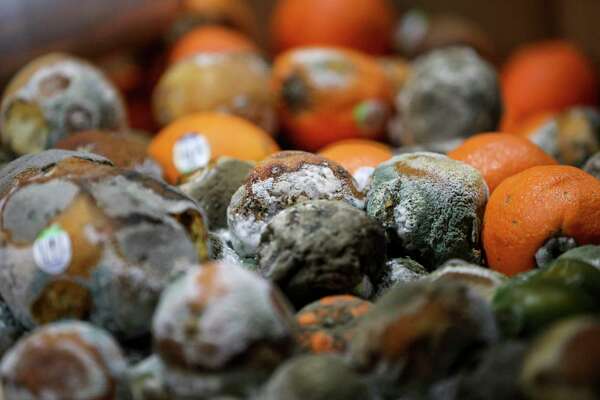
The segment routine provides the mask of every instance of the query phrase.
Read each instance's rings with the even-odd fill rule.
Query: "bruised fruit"
[[[388,248],[397,256],[409,256],[430,270],[453,258],[461,258],[478,264],[481,260],[480,232],[482,225],[483,215],[488,195],[487,185],[478,171],[468,165],[435,153],[408,153],[393,158],[377,167],[373,175],[367,202],[367,213],[385,228],[392,243]]]
[[[269,86],[270,73],[268,65],[260,56],[252,53],[200,53],[169,67],[161,78],[153,93],[154,114],[157,121],[164,126],[182,117],[199,112],[220,112],[239,116],[259,126],[268,132],[274,133],[276,128],[275,101]]]
[[[382,138],[392,110],[392,87],[386,75],[375,59],[358,52],[344,49],[321,47],[309,47],[291,50],[279,56],[275,61],[273,73],[273,83],[277,99],[280,118],[289,140],[299,148],[314,151],[326,145],[343,139],[358,138],[373,139]]]
[[[224,263],[211,263],[194,268],[171,285],[163,294],[153,321],[153,332],[156,352],[165,366],[165,381],[168,393],[177,398],[212,398],[218,395],[246,394],[268,377],[269,373],[293,351],[297,327],[291,310],[277,289],[260,277],[237,266]]]
[[[52,147],[61,139],[75,132],[95,129],[104,130],[121,130],[127,127],[127,118],[123,102],[117,90],[99,70],[84,61],[68,55],[60,54],[51,54],[36,59],[27,65],[14,77],[5,90],[0,108],[0,130],[3,147],[18,155],[39,152]]]
[[[58,399],[87,400],[118,400],[128,398],[124,379],[127,365],[118,345],[109,334],[87,323],[73,321],[50,324],[40,328],[18,342],[4,357],[0,367],[6,400],[28,399],[35,400]]]
[[[167,185],[141,174],[112,167],[107,159],[88,153],[50,150],[39,154],[21,157],[4,168],[0,176],[0,292],[18,320],[28,328],[62,319],[85,319],[124,338],[138,337],[149,332],[150,321],[160,293],[171,279],[188,268],[190,264],[207,259],[206,236],[203,214],[192,201]]]
[[[351,293],[358,285],[363,284],[372,289],[380,279],[384,265],[385,249],[385,238],[383,229],[368,217],[364,211],[342,201],[320,200],[309,200],[284,209],[269,221],[261,236],[257,257],[259,270],[262,275],[274,282],[295,305],[301,306],[327,295]]]
[[[295,204],[308,200],[342,200],[358,208],[364,208],[364,196],[356,187],[353,178],[343,167],[322,157],[309,153],[294,151],[286,151],[277,153],[260,163],[252,170],[244,183],[233,196],[228,209],[228,224],[236,251],[243,256],[255,256],[262,234],[271,219],[281,211]]]

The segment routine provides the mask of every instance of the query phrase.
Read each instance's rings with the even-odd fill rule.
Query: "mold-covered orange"
[[[600,243],[600,181],[580,169],[568,166],[537,166],[529,169],[506,179],[498,186],[490,198],[485,212],[483,230],[483,242],[489,266],[495,270],[512,275],[532,269],[536,266],[536,257],[553,251],[553,247],[568,243],[575,245],[596,244]]]
[[[175,43],[170,55],[170,62],[173,63],[181,60],[198,53],[207,52],[259,52],[258,46],[250,39],[241,33],[229,28],[217,26],[201,26],[186,34]]]
[[[503,125],[503,130],[512,130],[513,126],[532,114],[544,111],[560,111],[568,107],[578,105],[592,105],[598,102],[598,78],[591,60],[572,44],[566,41],[545,41],[524,46],[513,54],[503,68],[501,81],[505,105],[505,111]]]
[[[181,117],[198,112],[221,112],[240,116],[260,126],[272,134],[276,128],[276,116],[275,101],[270,85],[270,70],[266,62],[256,53],[200,53],[172,65],[163,74],[153,93],[153,104],[155,119],[163,126]]]
[[[384,133],[385,127],[390,115],[393,92],[392,87],[385,74],[375,59],[356,51],[337,48],[315,47],[307,47],[286,52],[276,59],[273,72],[273,84],[278,103],[279,115],[291,142],[299,148],[313,151],[339,140],[353,138],[380,138]]]
[[[161,130],[151,143],[148,149],[149,153],[163,168],[166,179],[172,183],[176,183],[180,177],[207,166],[211,160],[224,156],[251,161],[259,161],[280,150],[270,135],[258,127],[238,117],[215,113],[198,113],[179,119]]]
[[[317,354],[322,353],[342,353],[346,350],[354,332],[359,318],[368,312],[372,305],[370,302],[348,295],[338,295],[325,297],[306,306],[297,313],[296,319],[300,327],[299,344],[303,351]]]
[[[181,12],[170,33],[171,38],[177,38],[186,33],[199,26],[208,25],[218,25],[233,28],[254,37],[258,36],[258,22],[257,17],[247,0],[182,0]]]
[[[458,148],[448,153],[449,157],[466,163],[478,169],[486,181],[491,193],[505,179],[534,166],[545,165],[553,165],[557,163],[540,148],[526,139],[518,136],[504,133],[483,133],[469,138]]]
[[[387,52],[390,48],[395,19],[395,10],[387,0],[279,0],[272,18],[272,36],[277,50],[282,51],[295,47],[310,45],[328,45],[348,47],[375,54],[381,54]]]

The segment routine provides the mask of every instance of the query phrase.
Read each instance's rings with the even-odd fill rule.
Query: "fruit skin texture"
[[[526,139],[513,135],[502,133],[485,133],[471,137],[456,149],[448,153],[449,158],[464,162],[478,169],[486,181],[491,193],[505,179],[531,167],[542,165],[556,165],[556,161],[549,156],[540,148]]]
[[[322,156],[338,163],[350,172],[354,174],[359,169],[365,167],[375,167],[391,158],[393,155],[392,149],[385,144],[375,141],[360,139],[350,139],[334,143],[322,149],[319,153]]]
[[[374,59],[362,53],[346,49],[326,47],[307,47],[288,51],[277,58],[273,68],[273,86],[277,99],[279,115],[288,137],[298,148],[315,151],[327,145],[343,139],[358,138],[376,139],[382,137],[392,106],[392,86],[383,70]]]
[[[172,183],[176,183],[183,175],[207,166],[210,161],[225,156],[247,161],[259,161],[278,151],[278,146],[269,134],[252,124],[238,117],[213,113],[198,113],[179,119],[161,130],[149,145],[148,152],[162,166],[167,180]],[[179,171],[173,159],[174,147],[179,140],[191,133],[198,134],[207,142],[209,155],[203,165],[198,164],[196,169],[185,172]]]
[[[271,28],[276,50],[283,51],[291,48],[312,45],[326,45],[352,48],[373,54],[384,54],[390,49],[395,19],[395,12],[387,0],[280,0],[273,14]]]
[[[533,114],[545,111],[560,111],[568,107],[578,105],[595,105],[598,100],[598,77],[591,61],[572,44],[566,41],[557,40],[540,42],[527,45],[516,51],[504,66],[502,72],[502,88],[506,109],[506,113],[503,120],[503,130],[508,130],[517,123]]]
[[[170,54],[170,62],[174,63],[198,53],[205,53],[252,52],[259,52],[258,47],[248,38],[240,33],[228,28],[216,26],[206,26],[197,28],[188,33],[176,42]]]
[[[531,269],[536,265],[535,256],[539,249],[550,239],[557,237],[573,238],[578,245],[600,243],[600,181],[577,168],[566,166],[537,166],[506,179],[496,188],[489,201],[485,212],[483,231],[483,242],[488,264],[491,268],[511,276]]]
[[[487,186],[479,172],[471,166],[438,154],[421,152],[397,156],[382,164],[375,170],[367,200],[367,213],[386,228],[391,244],[388,250],[397,252],[400,256],[409,256],[429,270],[434,269],[449,259],[458,258],[477,263],[481,260],[480,232],[485,204],[488,196]]]
[[[468,137],[477,133],[495,130],[500,119],[502,108],[500,89],[496,72],[493,66],[484,60],[472,49],[465,47],[450,47],[433,51],[420,57],[415,61],[408,79],[396,99],[396,106],[398,110],[398,122],[394,131],[390,132],[393,141],[406,145],[413,145]]]

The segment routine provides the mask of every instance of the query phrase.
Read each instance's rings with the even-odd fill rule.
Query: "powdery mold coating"
[[[39,152],[52,147],[59,140],[72,133],[91,129],[110,130],[119,130],[127,127],[127,118],[123,102],[117,90],[101,72],[93,66],[82,60],[65,54],[49,54],[33,61],[26,66],[14,77],[4,93],[0,109],[0,132],[3,146],[18,155]]]
[[[169,393],[179,396],[201,393],[208,397],[220,394],[239,394],[266,377],[270,371],[291,354],[297,329],[291,310],[277,289],[257,275],[234,265],[222,263],[210,263],[191,270],[165,290],[153,320],[153,330],[156,352],[167,367],[165,380]]]
[[[499,84],[494,67],[479,57],[474,50],[466,47],[451,47],[433,51],[417,59],[414,64],[408,79],[396,100],[399,121],[392,135],[400,140],[394,140],[406,145],[422,144],[436,141],[467,137],[476,133],[495,130],[501,116],[502,106]]]
[[[105,328],[123,338],[137,337],[149,332],[151,317],[162,290],[173,277],[207,257],[207,237],[201,212],[192,201],[165,184],[133,171],[125,171],[111,166],[108,160],[91,154],[52,150],[33,156],[25,156],[4,167],[0,181],[0,293],[19,321],[29,328],[61,319],[84,319]]]
[[[497,288],[501,286],[508,279],[504,274],[476,265],[460,260],[449,260],[432,273],[425,278],[430,281],[441,282],[452,282],[461,283],[473,290],[486,301],[491,302]]]
[[[365,279],[371,287],[378,283],[383,272],[385,252],[385,231],[363,211],[342,201],[322,200],[310,200],[293,206],[282,211],[271,220],[264,231],[259,245],[257,258],[259,269],[262,275],[276,283],[288,298],[298,307],[328,295],[350,293]]]
[[[394,286],[404,283],[414,282],[426,276],[428,272],[421,264],[409,258],[396,258],[386,262],[383,277],[379,283],[373,296],[374,299],[378,299]]]
[[[364,208],[364,195],[358,190],[352,177],[343,167],[318,155],[297,151],[284,151],[275,154],[260,163],[252,170],[244,183],[233,196],[227,212],[228,224],[232,234],[234,247],[241,256],[252,256],[256,254],[261,235],[269,221],[280,211],[297,203],[313,199],[342,200],[358,208]]]
[[[212,230],[227,228],[227,208],[231,201],[233,195],[239,187],[243,185],[244,181],[252,169],[254,165],[253,163],[226,157],[221,157],[207,167],[191,175],[184,178],[186,180],[179,187],[184,193],[197,202],[200,207],[206,212],[208,227]]]
[[[42,327],[20,341],[2,358],[1,372],[6,400],[35,400],[58,399],[87,400],[119,400],[128,398],[123,379],[126,371],[126,362],[116,342],[105,332],[89,324],[74,321],[52,324]]]
[[[201,53],[170,66],[160,80],[153,95],[154,113],[156,118],[161,124],[166,125],[183,116],[198,112],[223,112],[239,116],[261,127],[267,132],[275,133],[277,126],[274,96],[271,91],[269,66],[259,55],[252,53]]]
[[[561,164],[570,165],[580,167],[592,156],[600,150],[600,114],[596,109],[585,107],[573,107],[557,115],[538,126],[532,131],[523,133],[531,141],[540,147],[548,154],[554,158]]]
[[[600,151],[589,158],[586,162],[582,169],[586,172],[600,180]]]
[[[416,282],[398,286],[392,289],[376,303],[372,310],[365,315],[358,327],[351,343],[349,357],[354,368],[397,384],[422,384],[437,380],[456,370],[459,362],[467,362],[477,355],[477,350],[496,342],[498,335],[493,313],[486,302],[465,286],[446,282],[442,283]]]
[[[129,131],[124,132],[102,131],[96,130],[76,133],[61,140],[54,147],[60,149],[93,153],[100,155],[109,159],[119,168],[130,169],[143,173],[157,179],[162,179],[162,169],[158,163],[148,156],[147,151],[149,142],[149,138],[141,134]]]
[[[476,263],[481,262],[480,236],[483,214],[488,195],[488,188],[481,174],[472,167],[439,154],[429,153],[411,153],[397,156],[379,166],[374,173],[367,201],[367,214],[381,223],[387,229],[391,240],[390,251],[401,256],[409,256],[429,269],[434,269],[449,259],[459,258]]]
[[[347,366],[343,359],[332,355],[307,355],[297,357],[283,364],[273,375],[258,398],[264,400],[374,400],[361,377]]]
[[[335,353],[344,354],[353,335],[360,318],[370,310],[372,303],[353,296],[345,295],[325,297],[306,306],[297,313],[296,319],[300,327],[299,343],[303,352],[319,354],[320,353]]]

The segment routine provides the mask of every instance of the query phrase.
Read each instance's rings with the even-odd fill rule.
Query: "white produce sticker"
[[[49,274],[55,275],[63,273],[70,264],[72,256],[72,249],[70,237],[67,232],[63,230],[60,226],[56,224],[42,231],[36,240],[33,245],[33,254],[35,262],[41,270]]]
[[[189,173],[206,166],[209,162],[211,157],[211,150],[210,145],[204,136],[196,133],[188,133],[180,138],[175,144],[173,148],[173,161],[176,168],[180,173],[185,174]]]

